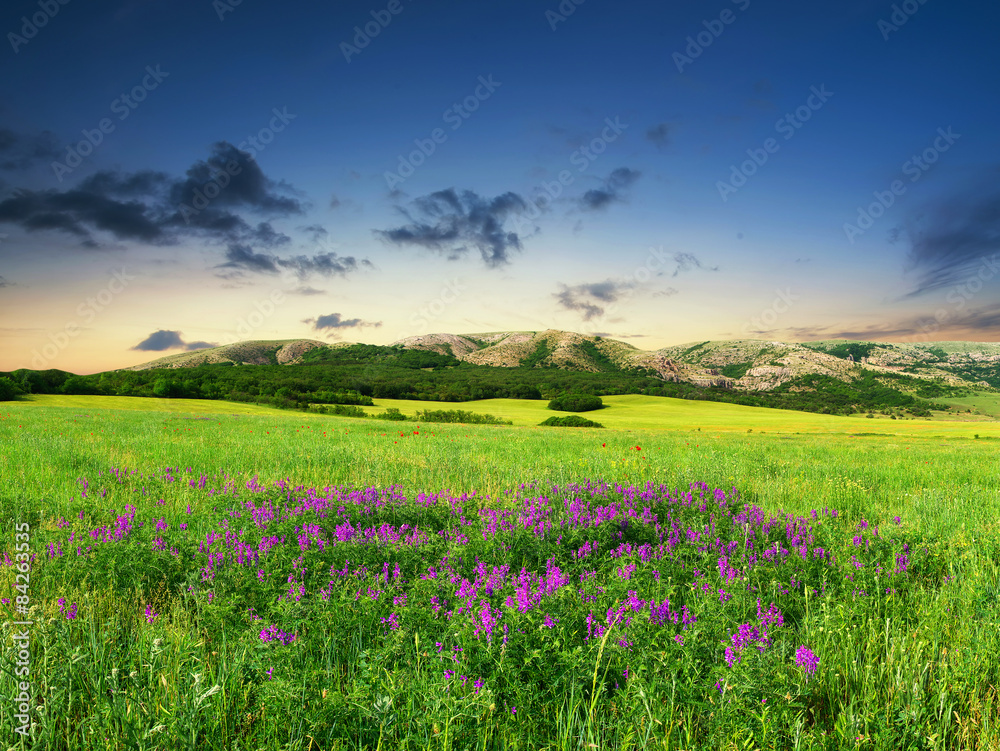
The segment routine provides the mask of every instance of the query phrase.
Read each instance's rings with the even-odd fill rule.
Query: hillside
[[[793,390],[803,378],[821,376],[847,383],[870,376],[901,385],[901,376],[954,387],[977,388],[1000,388],[1000,343],[947,342],[903,344],[834,340],[800,343],[754,340],[711,341],[681,344],[649,352],[617,340],[554,330],[538,332],[521,331],[413,336],[393,343],[388,348],[434,353],[455,362],[502,368],[549,368],[594,373],[644,375],[663,381],[749,392],[769,392],[784,386]],[[189,368],[207,364],[262,365],[289,365],[330,361],[334,351],[361,345],[302,340],[250,341],[168,356],[130,368],[137,371],[158,368]]]
[[[197,350],[166,356],[128,369],[137,371],[162,368],[184,368],[197,367],[202,365],[230,363],[236,365],[296,364],[301,361],[302,355],[317,347],[345,346],[344,342],[333,345],[318,341],[297,339],[296,340],[262,341],[247,341],[211,348]]]
[[[623,341],[550,330],[541,332],[498,332],[461,335],[433,334],[402,339],[392,345],[452,355],[460,361],[499,367],[554,367],[593,372],[648,372],[663,380],[747,391],[768,391],[805,376],[821,375],[849,382],[866,370],[877,376],[903,374],[926,380],[939,380],[948,385],[1000,388],[1000,343],[944,342],[920,344],[897,344],[834,340],[803,343],[751,340],[693,342],[652,351],[641,350]]]
[[[456,359],[474,364],[498,367],[549,367],[592,372],[648,372],[665,381],[686,382],[703,386],[730,386],[729,380],[710,370],[674,360],[660,352],[644,351],[622,341],[555,330],[540,332],[496,332],[462,335],[438,334],[410,337],[392,344],[413,349],[421,349],[453,355]]]

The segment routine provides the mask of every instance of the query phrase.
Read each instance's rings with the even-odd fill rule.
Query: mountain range
[[[518,331],[464,334],[431,334],[409,337],[387,346],[400,349],[433,352],[473,364],[496,367],[554,367],[574,371],[643,373],[665,381],[746,391],[768,391],[802,376],[816,374],[848,382],[865,373],[902,374],[947,384],[981,389],[1000,388],[1000,343],[950,342],[906,343],[864,342],[849,340],[831,340],[800,343],[754,340],[704,341],[672,346],[650,351],[613,339],[554,330],[538,332]],[[323,349],[347,348],[355,343],[295,339],[275,341],[248,341],[171,355],[129,368],[133,370],[194,367],[206,364],[231,363],[235,365],[294,365],[317,360]]]

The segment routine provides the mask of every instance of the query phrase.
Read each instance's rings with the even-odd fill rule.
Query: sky
[[[1000,80],[1000,6],[967,0],[858,0],[800,4],[763,0],[437,2],[433,0],[348,0],[326,4],[226,0],[12,1],[0,13],[0,370],[53,368],[88,373],[132,366],[168,354],[245,340],[302,338],[384,344],[422,334],[558,329],[620,339],[644,350],[712,339],[931,341],[1000,341]]]

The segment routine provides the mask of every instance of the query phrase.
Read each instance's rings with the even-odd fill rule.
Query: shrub
[[[0,401],[13,400],[22,392],[19,386],[9,378],[4,377],[0,379]]]
[[[402,414],[398,408],[387,408],[385,412],[377,415],[374,415],[375,419],[379,419],[391,421],[405,421],[409,419],[406,415]]]
[[[460,410],[442,410],[438,411],[417,411],[415,420],[426,422],[453,423],[478,424],[505,425],[511,425],[512,422],[487,414],[481,414]]]
[[[575,427],[589,427],[604,428],[602,424],[581,417],[577,415],[572,415],[563,417],[551,417],[539,424],[542,426]]]
[[[327,412],[334,415],[352,417],[367,417],[367,413],[358,406],[334,404],[330,406],[326,407]]]
[[[604,406],[600,397],[588,394],[574,394],[570,393],[557,397],[549,402],[548,408],[552,410],[571,412],[582,412],[600,409]]]

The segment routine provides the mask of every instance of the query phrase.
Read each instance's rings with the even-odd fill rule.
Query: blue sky
[[[0,369],[43,366],[85,372],[125,366],[191,347],[245,339],[309,338],[386,343],[418,333],[561,329],[619,337],[643,348],[717,338],[1000,341],[1000,201],[996,39],[1000,10],[970,2],[790,4],[757,0],[706,2],[516,2],[488,5],[408,0],[338,3],[324,8],[258,2],[95,2],[8,2],[0,20]]]

